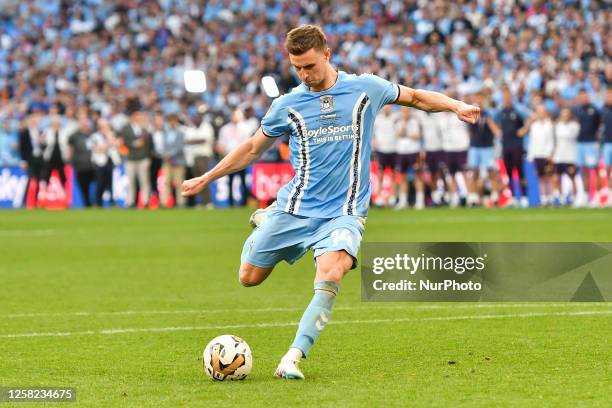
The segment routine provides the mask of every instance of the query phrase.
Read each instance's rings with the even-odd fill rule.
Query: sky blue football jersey
[[[370,184],[370,158],[372,146],[372,130],[376,115],[384,105],[395,102],[399,95],[399,86],[372,74],[353,75],[340,71],[336,83],[326,91],[312,92],[303,83],[287,94],[276,98],[261,123],[263,133],[269,137],[278,137],[288,134],[292,165],[295,171],[295,177],[279,191],[277,198],[278,208],[291,214],[319,218],[332,218],[344,215],[367,216],[371,193]]]

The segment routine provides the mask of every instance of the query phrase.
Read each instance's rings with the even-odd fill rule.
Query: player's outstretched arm
[[[182,196],[188,196],[195,195],[215,180],[243,169],[247,167],[254,162],[275,142],[274,138],[265,136],[260,127],[253,137],[249,138],[228,154],[211,170],[200,176],[184,181],[182,185]]]
[[[480,108],[452,98],[441,93],[437,92],[420,89],[413,89],[399,84],[400,94],[395,104],[397,104],[414,108],[430,112],[437,112],[450,111],[456,113],[460,120],[470,123],[475,123],[479,120],[480,114]]]

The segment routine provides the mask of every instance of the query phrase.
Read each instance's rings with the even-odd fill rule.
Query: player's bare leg
[[[274,267],[268,268],[264,268],[253,265],[245,261],[241,263],[239,274],[239,280],[242,285],[248,287],[252,286],[256,286],[263,282],[269,275],[272,271]]]
[[[314,283],[315,293],[313,298],[301,318],[295,339],[289,350],[282,359],[274,375],[281,378],[292,379],[304,379],[304,375],[298,367],[301,358],[306,357],[309,351],[329,320],[334,302],[344,275],[349,271],[353,264],[353,258],[344,250],[325,253],[316,258],[317,269]]]

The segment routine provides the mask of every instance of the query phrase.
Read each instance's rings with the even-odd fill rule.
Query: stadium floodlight
[[[194,93],[201,93],[205,92],[207,87],[206,82],[206,78],[205,73],[201,70],[186,70],[184,73],[184,78],[185,88],[187,92]]]
[[[268,97],[273,98],[277,98],[280,94],[279,89],[274,78],[271,76],[264,76],[261,81],[264,91]]]

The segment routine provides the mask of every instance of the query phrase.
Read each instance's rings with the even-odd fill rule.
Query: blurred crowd
[[[283,45],[285,32],[303,22],[323,25],[333,52],[332,64],[348,72],[372,72],[390,80],[414,87],[445,91],[465,99],[479,99],[492,114],[485,127],[495,134],[502,134],[514,115],[530,125],[520,139],[536,126],[531,118],[543,109],[556,123],[566,107],[583,128],[580,112],[585,106],[598,133],[578,137],[578,142],[602,142],[600,122],[606,121],[606,89],[612,78],[611,13],[605,1],[581,0],[540,1],[486,0],[430,1],[418,0],[362,2],[346,1],[263,1],[121,0],[113,1],[3,0],[0,12],[0,165],[23,164],[33,177],[47,178],[50,170],[70,161],[81,175],[78,182],[84,186],[94,179],[106,187],[109,168],[123,161],[130,180],[130,198],[137,188],[146,194],[157,189],[156,183],[146,183],[144,174],[165,165],[173,184],[219,157],[241,136],[222,137],[221,127],[235,122],[235,115],[254,129],[272,101],[262,90],[261,77],[274,76],[282,94],[300,82],[290,66]],[[206,71],[207,89],[202,93],[186,93],[182,74],[191,68]],[[511,168],[523,156],[516,145],[510,153],[503,135],[505,160]],[[212,143],[184,142],[196,132],[212,132]],[[474,175],[466,175],[466,189],[473,194],[483,189]],[[449,204],[456,202],[453,183],[443,183]],[[189,151],[199,148],[209,162],[191,160]],[[183,137],[183,158],[168,146],[174,144]],[[463,159],[456,154],[449,167],[461,166]],[[426,137],[427,119],[420,119],[419,129]],[[278,161],[280,154],[274,149],[266,159]],[[503,113],[506,105],[512,106],[512,112]],[[399,167],[411,168],[409,161]],[[472,195],[469,203],[480,201]]]
[[[407,207],[411,196],[415,209],[423,209],[426,205],[473,206],[561,206],[588,207],[612,206],[612,105],[612,88],[606,89],[606,106],[600,111],[594,106],[585,88],[579,91],[576,105],[562,104],[557,115],[549,111],[541,96],[535,98],[533,112],[523,113],[517,108],[512,92],[506,87],[503,92],[503,102],[499,108],[491,108],[489,92],[483,91],[465,96],[468,101],[482,107],[481,116],[478,122],[472,125],[462,122],[452,113],[431,113],[385,106],[376,119],[374,130],[374,150],[379,161],[380,173],[378,184],[382,185],[383,172],[391,173],[390,194],[379,196],[374,204],[402,209]],[[537,189],[536,199],[529,200],[527,171],[528,167],[535,173],[532,188]],[[409,185],[414,187],[411,195]]]

